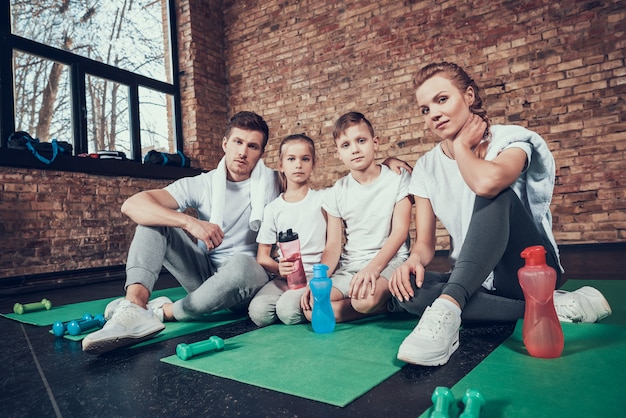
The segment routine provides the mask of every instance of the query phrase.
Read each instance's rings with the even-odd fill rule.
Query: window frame
[[[72,133],[66,138],[58,138],[72,142],[74,155],[88,152],[88,136],[86,106],[86,75],[98,77],[129,86],[129,98],[131,154],[127,156],[129,160],[117,165],[111,176],[116,172],[120,175],[137,172],[137,167],[125,168],[131,163],[142,163],[140,132],[139,87],[144,87],[173,97],[174,121],[174,141],[177,150],[183,150],[182,115],[179,72],[177,30],[175,0],[167,0],[169,27],[170,56],[172,75],[172,84],[157,80],[40,43],[15,35],[11,33],[10,0],[0,0],[0,152],[7,153],[7,144],[9,135],[15,131],[15,106],[13,68],[13,50],[35,55],[66,65],[70,72]],[[50,168],[60,170],[92,172],[88,164],[72,164],[72,159],[85,159],[81,157],[70,157],[57,164],[56,160]],[[42,167],[29,155],[12,164],[13,158],[0,158],[0,165]],[[90,165],[106,162],[108,167],[110,161],[90,159]]]

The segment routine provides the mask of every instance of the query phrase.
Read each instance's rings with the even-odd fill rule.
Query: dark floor
[[[84,354],[79,342],[54,338],[47,327],[35,327],[0,317],[2,363],[0,367],[0,417],[177,417],[181,416],[324,417],[417,417],[431,405],[430,397],[436,386],[453,386],[513,332],[513,324],[465,325],[461,332],[461,346],[447,365],[439,367],[404,366],[400,371],[347,406],[342,408],[264,389],[159,362],[161,358],[174,354],[176,345],[191,340],[185,336],[131,350],[122,350],[97,357]],[[50,298],[60,305],[120,295],[122,283],[118,280],[71,287],[53,289],[17,295],[0,294],[0,312],[10,312],[15,301],[27,302]],[[624,248],[620,247],[619,254],[606,250],[594,252],[584,248],[563,255],[565,267],[573,266],[565,276],[570,279],[604,279],[623,278]],[[194,341],[216,335],[225,339],[255,329],[250,320],[201,332],[193,336]],[[166,274],[159,282],[159,289],[178,285]],[[600,270],[602,277],[589,275]]]

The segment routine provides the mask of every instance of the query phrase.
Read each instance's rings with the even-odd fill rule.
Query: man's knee
[[[219,272],[219,273],[227,276],[229,280],[235,283],[238,283],[239,287],[255,287],[259,289],[266,283],[268,282],[269,278],[263,267],[260,266],[253,257],[243,254],[235,254],[222,267]]]

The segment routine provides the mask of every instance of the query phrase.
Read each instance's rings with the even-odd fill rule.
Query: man
[[[274,171],[265,166],[261,158],[268,140],[269,130],[264,120],[257,114],[250,112],[239,112],[230,118],[222,146],[225,155],[215,170],[192,177],[180,179],[162,189],[143,191],[129,198],[122,206],[122,212],[138,224],[129,251],[126,269],[125,298],[111,302],[105,310],[106,324],[102,329],[87,336],[83,341],[83,350],[88,353],[98,354],[149,339],[164,329],[163,320],[190,320],[218,310],[245,307],[254,295],[268,280],[266,272],[256,261],[256,236],[265,205],[278,196],[279,188]],[[174,276],[188,293],[186,297],[173,303],[166,297],[147,302],[163,266]],[[197,218],[184,212],[191,207],[197,212]]]

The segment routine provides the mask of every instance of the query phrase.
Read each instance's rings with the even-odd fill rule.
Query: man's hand
[[[195,218],[191,218],[191,222],[185,229],[195,238],[202,241],[206,244],[208,250],[211,250],[217,247],[222,243],[224,236],[223,232],[219,225],[211,223],[207,221],[200,220]]]

